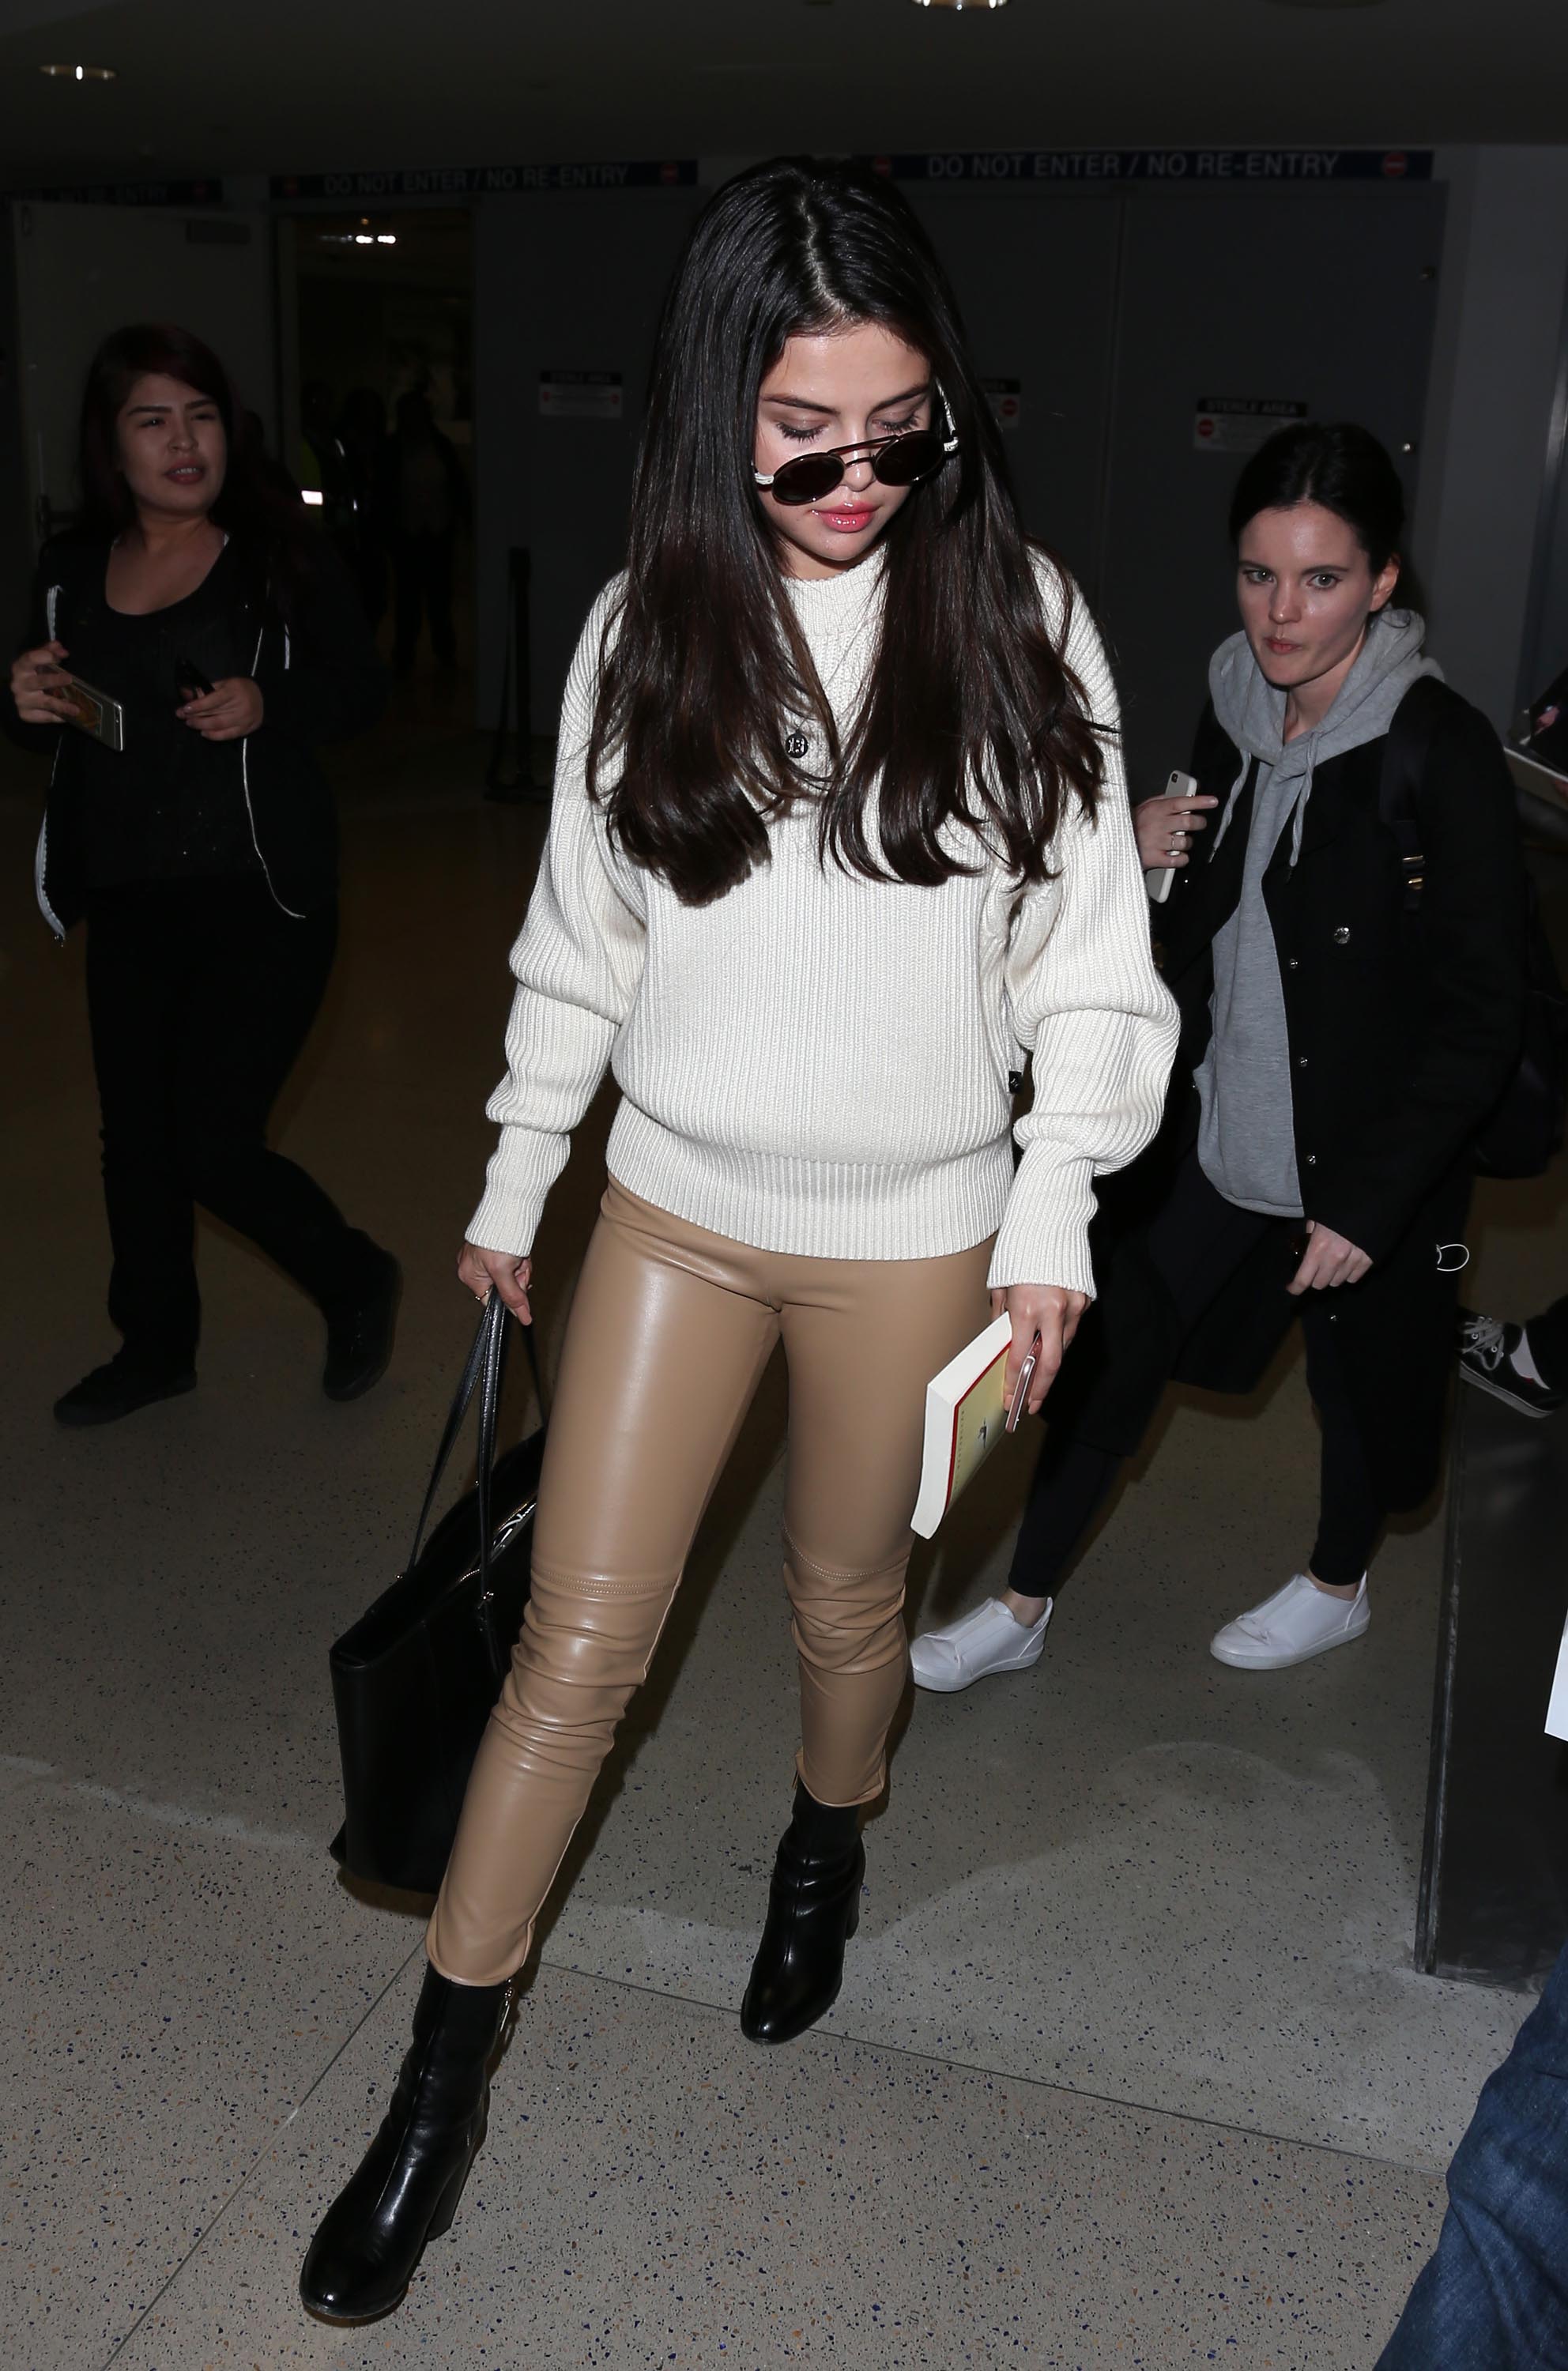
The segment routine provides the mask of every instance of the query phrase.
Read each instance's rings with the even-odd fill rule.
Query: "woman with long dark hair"
[[[1368,1624],[1367,1570],[1387,1514],[1418,1506],[1435,1482],[1476,1140],[1519,1057],[1525,884],[1510,782],[1496,735],[1425,655],[1424,619],[1396,606],[1404,500],[1392,460],[1366,430],[1343,424],[1292,427],[1273,437],[1241,472],[1230,515],[1242,628],[1216,651],[1192,767],[1197,792],[1144,802],[1135,812],[1145,866],[1177,875],[1155,927],[1184,1027],[1167,1123],[1153,1151],[1105,1196],[1100,1298],[1057,1396],[1005,1596],[914,1642],[916,1681],[940,1692],[1037,1661],[1056,1588],[1172,1376],[1218,1389],[1252,1389],[1298,1313],[1322,1435],[1319,1532],[1300,1569],[1213,1637],[1216,1659],[1251,1672],[1286,1668],[1362,1637]]]
[[[389,1355],[398,1278],[396,1260],[344,1220],[321,1187],[265,1142],[266,1119],[317,1012],[333,959],[336,931],[336,821],[314,745],[373,723],[384,700],[381,673],[352,585],[284,475],[259,447],[218,357],[182,328],[140,324],[106,339],[90,367],[80,422],[81,516],[76,531],[46,548],[39,567],[32,645],[15,663],[10,682],[18,719],[55,755],[37,868],[40,906],[58,936],[85,916],[88,1007],[103,1127],[103,1172],[113,1259],[108,1308],[123,1347],[56,1403],[63,1424],[99,1425],[193,1387],[200,1311],[193,1252],[193,1206],[199,1203],[258,1243],[319,1303],[327,1323],[326,1393],[347,1400],[375,1382]],[[75,726],[74,677],[119,703],[121,729],[105,741]]]
[[[349,2321],[395,2307],[428,2238],[449,2225],[485,2123],[488,2068],[536,1918],[626,1704],[648,1669],[701,1513],[774,1346],[785,1344],[791,1392],[784,1571],[800,1660],[801,1737],[793,1806],[741,2017],[749,2038],[780,2043],[806,2030],[835,2000],[862,1888],[861,1810],[884,1787],[886,1734],[907,1673],[902,1605],[928,1379],[1002,1304],[1013,1317],[1013,1371],[1038,1335],[1037,1406],[1091,1289],[1084,1238],[1096,1173],[1133,1158],[1158,1119],[1176,1022],[1154,970],[1103,652],[1066,577],[1022,537],[997,434],[937,260],[897,193],[852,168],[783,161],[739,176],[703,212],[665,305],[634,493],[628,568],[595,605],[568,680],[549,840],[514,962],[508,1074],[490,1107],[502,1133],[459,1272],[481,1301],[493,1290],[526,1323],[538,1211],[606,1064],[622,1088],[605,1201],[569,1321],[540,1490],[531,1600],[513,1667],[483,1741],[427,1942],[430,1965],[389,2114],[312,2243],[301,2287],[313,2313]],[[1009,1074],[1032,1048],[1035,1087],[1015,1182]]]

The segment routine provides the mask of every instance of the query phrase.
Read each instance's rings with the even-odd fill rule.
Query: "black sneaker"
[[[112,1423],[151,1404],[192,1391],[197,1382],[194,1369],[152,1366],[131,1358],[122,1350],[110,1361],[92,1371],[54,1404],[53,1416],[62,1425],[76,1428]]]
[[[1459,1369],[1463,1379],[1530,1417],[1544,1417],[1568,1403],[1568,1390],[1553,1390],[1524,1375],[1512,1362],[1512,1355],[1523,1338],[1525,1329],[1517,1324],[1467,1312],[1461,1313]]]
[[[327,1307],[328,1346],[322,1385],[326,1396],[345,1403],[367,1393],[384,1375],[391,1357],[403,1277],[399,1265],[393,1255],[375,1247],[376,1281],[353,1301]]]

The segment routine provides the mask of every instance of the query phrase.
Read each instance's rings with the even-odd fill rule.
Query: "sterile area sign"
[[[1254,454],[1280,427],[1309,418],[1309,407],[1304,400],[1251,397],[1210,397],[1198,399],[1194,419],[1193,449],[1230,455]]]
[[[622,374],[611,371],[545,370],[539,374],[538,411],[544,417],[620,421],[625,411]]]

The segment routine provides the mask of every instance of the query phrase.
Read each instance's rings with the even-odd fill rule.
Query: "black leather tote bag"
[[[438,1890],[449,1855],[472,1763],[519,1632],[528,1594],[533,1522],[544,1443],[543,1428],[495,1458],[495,1435],[511,1317],[493,1291],[484,1312],[444,1430],[406,1570],[331,1647],[329,1661],[343,1775],[345,1820],[330,1848],[349,1874],[364,1881],[428,1893]],[[431,1505],[477,1387],[479,1396],[478,1484],[448,1511],[421,1550]],[[536,1385],[539,1374],[531,1327],[525,1332]]]

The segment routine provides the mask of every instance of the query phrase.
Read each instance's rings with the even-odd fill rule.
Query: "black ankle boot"
[[[798,1782],[791,1824],[780,1843],[771,1882],[768,1914],[741,2010],[742,2030],[750,2040],[775,2044],[791,2040],[813,2025],[829,2009],[840,1990],[845,1944],[857,1929],[864,1864],[859,1807],[836,1808],[822,1805]]]
[[[377,2319],[400,2304],[427,2240],[447,2231],[485,2129],[490,2068],[504,2023],[511,1985],[467,1986],[453,1984],[430,1968],[415,2011],[412,2045],[405,2057],[386,2116],[360,2167],[328,2211],[308,2250],[299,2284],[306,2310],[325,2322],[357,2323]]]

